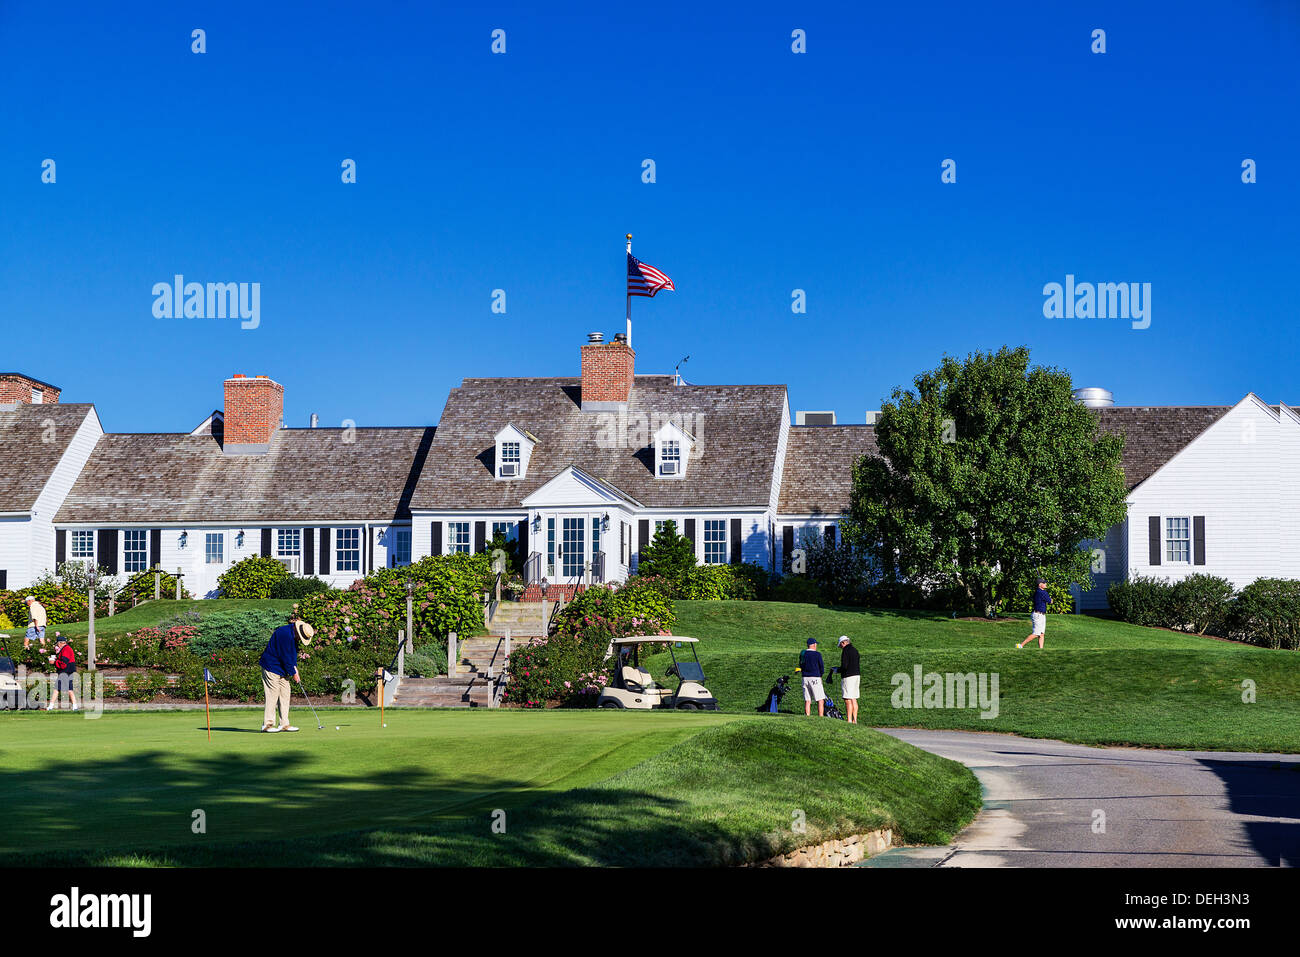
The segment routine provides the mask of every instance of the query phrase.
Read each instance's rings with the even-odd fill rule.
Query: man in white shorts
[[[1016,647],[1019,649],[1037,637],[1040,650],[1044,647],[1047,608],[1052,600],[1047,588],[1047,583],[1040,577],[1033,598],[1033,608],[1031,612],[1032,633],[1024,641],[1017,643]]]
[[[845,701],[845,716],[848,723],[857,723],[860,676],[860,656],[858,651],[852,644],[848,636],[840,636],[839,645],[841,651],[840,668],[842,687],[842,696]]]
[[[822,657],[818,651],[816,640],[809,638],[805,652],[801,653],[799,663],[802,676],[802,682],[805,701],[805,714],[810,717],[812,700],[817,702],[819,716],[824,716],[825,694],[822,683],[825,667]]]

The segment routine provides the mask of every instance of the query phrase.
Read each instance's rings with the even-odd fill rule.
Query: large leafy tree
[[[953,588],[971,608],[994,615],[1018,584],[1035,574],[1090,586],[1090,554],[1079,548],[1087,539],[1099,539],[1125,515],[1125,485],[1120,465],[1122,438],[1100,433],[1095,415],[1073,400],[1070,377],[1064,371],[1029,365],[1029,350],[1001,348],[997,353],[975,353],[962,361],[946,355],[939,367],[915,377],[913,390],[895,389],[875,427],[880,456],[863,456],[855,465],[846,540],[868,553],[886,578],[933,588]]]

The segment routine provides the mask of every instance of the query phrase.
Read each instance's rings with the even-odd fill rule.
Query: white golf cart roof
[[[698,643],[698,639],[691,637],[670,635],[668,636],[642,636],[619,638],[612,641],[613,645],[631,645],[645,643],[677,643],[681,642],[692,643]]]

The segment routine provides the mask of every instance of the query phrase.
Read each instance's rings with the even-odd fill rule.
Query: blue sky
[[[95,401],[110,431],[186,431],[221,403],[221,381],[231,373],[268,374],[286,384],[286,424],[420,424],[437,422],[448,391],[464,376],[575,375],[586,332],[620,332],[624,314],[623,233],[635,233],[634,252],[673,277],[678,291],[632,304],[638,372],[669,372],[684,355],[690,382],[787,382],[793,409],[835,409],[849,423],[942,356],[1026,343],[1038,362],[1068,368],[1078,384],[1110,387],[1121,404],[1228,404],[1251,392],[1300,404],[1295,330],[1300,164],[1300,15],[1292,2],[832,5],[813,3],[585,5],[489,4],[461,13],[426,3],[147,3],[76,5],[0,0],[0,289],[8,356],[0,365],[61,385],[65,401]],[[260,327],[244,331],[235,320],[155,319],[151,286],[178,273],[193,281],[261,283]],[[1151,282],[1151,328],[1136,331],[1123,319],[1044,319],[1042,286],[1069,274],[1084,282]],[[1244,158],[1258,162],[1258,183],[1240,182]],[[344,158],[357,161],[357,184],[339,181]],[[1107,53],[1090,53],[1093,29],[1106,30]],[[192,29],[206,30],[207,53],[191,53]],[[939,182],[945,158],[957,161],[957,183]],[[806,30],[807,54],[791,53],[793,29]],[[807,314],[791,313],[793,289],[806,290]],[[494,28],[506,30],[506,54],[490,53]],[[40,182],[44,159],[56,160],[56,183]],[[495,288],[506,290],[506,314],[490,311]],[[656,161],[657,182],[641,182],[643,159]]]

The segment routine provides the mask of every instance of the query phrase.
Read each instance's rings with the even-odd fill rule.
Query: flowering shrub
[[[574,634],[583,627],[586,621],[593,618],[616,619],[637,619],[642,623],[640,627],[649,628],[654,624],[653,630],[634,632],[640,634],[669,633],[676,621],[671,602],[665,595],[662,586],[663,579],[634,576],[621,585],[597,586],[589,588],[576,597],[559,613],[554,623],[554,631],[559,634]]]
[[[221,596],[226,598],[269,599],[277,588],[292,577],[287,567],[275,558],[260,556],[251,556],[234,564],[218,578],[218,588]]]
[[[450,632],[469,634],[483,627],[482,593],[487,590],[492,580],[489,555],[457,555],[427,557],[405,568],[379,569],[354,583],[349,589],[320,592],[304,598],[298,605],[300,615],[315,628],[320,637],[343,640],[350,636],[396,636],[397,630],[405,628],[407,578],[414,584],[413,626],[415,643],[419,645],[441,640]]]
[[[574,631],[556,633],[543,643],[519,647],[510,655],[510,677],[505,694],[505,702],[522,707],[543,707],[550,704],[572,707],[593,707],[612,676],[613,657],[605,658],[615,638],[663,634],[658,621],[639,617],[609,618],[599,615],[590,615],[574,622]]]

